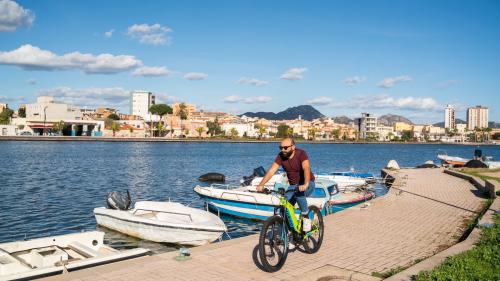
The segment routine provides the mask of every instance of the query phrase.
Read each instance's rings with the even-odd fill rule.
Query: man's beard
[[[293,154],[293,150],[291,150],[287,152],[285,151],[280,152],[281,156],[287,158],[288,158]]]

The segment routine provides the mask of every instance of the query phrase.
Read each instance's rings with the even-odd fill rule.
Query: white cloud
[[[12,97],[4,96],[0,95],[0,103],[4,103],[9,104],[13,103],[18,104],[26,103],[28,101],[24,98],[26,97]],[[13,109],[13,106],[9,105],[9,108]]]
[[[115,30],[113,29],[110,30],[104,33],[104,36],[107,38],[111,38]]]
[[[69,87],[58,87],[50,89],[42,90],[38,92],[38,96],[53,96],[57,102],[62,102],[74,105],[80,107],[89,107],[94,108],[104,106],[102,107],[121,108],[127,108],[130,102],[130,92],[120,87],[100,88],[95,88],[73,89]]]
[[[437,101],[432,98],[428,97],[420,98],[422,97],[405,97],[395,98],[385,95],[379,95],[381,96],[369,97],[357,97],[352,99],[348,101],[332,103],[331,106],[337,108],[366,109],[394,109],[414,111],[424,110],[425,111],[442,111],[444,107],[437,102]]]
[[[32,78],[33,79],[29,79],[25,82],[27,82],[27,84],[31,85],[35,85],[37,82],[37,80]]]
[[[35,18],[35,16],[33,12],[20,6],[20,5],[13,1],[7,0],[0,0],[0,32],[10,32],[14,31],[19,27],[25,26],[26,27],[31,27]]]
[[[68,53],[63,55],[58,55],[46,50],[28,44],[22,46],[15,50],[8,52],[0,52],[0,64],[11,65],[18,66],[26,70],[81,70],[88,74],[98,73],[105,74],[115,73],[127,71],[142,65],[142,62],[133,56],[125,55],[99,54],[100,55],[84,54],[77,52]]]
[[[344,80],[344,83],[349,86],[353,86],[362,82],[366,80],[366,78],[364,77],[356,76],[352,76],[354,77],[349,77]]]
[[[150,67],[144,66],[136,69],[132,72],[132,75],[137,76],[154,77],[163,76],[167,76],[172,73],[170,70],[165,67]]]
[[[303,79],[303,75],[308,69],[304,67],[300,68],[291,68],[286,71],[280,78],[286,80],[294,81]]]
[[[385,79],[381,81],[378,85],[378,87],[385,88],[391,88],[397,83],[411,81],[412,79],[410,76],[406,75],[401,75],[403,76],[385,78]]]
[[[170,103],[174,103],[181,102],[182,100],[181,98],[174,96],[160,93],[158,94],[155,93],[156,103],[157,104],[161,103],[165,103],[169,104]]]
[[[268,96],[247,97],[246,98],[238,96],[239,95],[232,95],[223,99],[223,102],[228,103],[236,103],[255,104],[266,103],[272,100],[272,98]]]
[[[445,89],[455,85],[459,83],[459,81],[455,80],[449,80],[442,82],[438,84],[437,85],[438,88]]]
[[[184,75],[184,79],[186,79],[192,81],[199,80],[203,80],[207,78],[208,76],[208,74],[203,73],[191,72]]]
[[[129,27],[127,33],[129,36],[135,39],[138,39],[140,43],[146,44],[157,45],[163,45],[171,43],[171,38],[166,35],[173,31],[169,27],[161,26],[159,23],[151,25],[145,24],[135,24]]]
[[[311,105],[322,106],[328,105],[332,104],[333,100],[331,98],[325,97],[318,97],[320,98],[315,98],[307,101],[307,104]]]
[[[256,86],[263,86],[268,84],[269,82],[264,80],[260,80],[256,78],[252,78],[242,77],[235,83],[242,84],[246,84]]]

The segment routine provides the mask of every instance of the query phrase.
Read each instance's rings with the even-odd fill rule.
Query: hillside
[[[299,115],[300,115],[302,119],[310,121],[314,119],[323,117],[325,116],[313,107],[309,105],[301,105],[296,107],[292,107],[278,113],[268,112],[247,112],[239,116],[243,116],[263,118],[270,120],[291,120],[298,119]]]
[[[378,118],[378,123],[381,125],[389,126],[393,126],[395,122],[403,122],[411,125],[412,124],[413,124],[410,120],[402,116],[390,114],[385,114],[387,115],[383,115]]]

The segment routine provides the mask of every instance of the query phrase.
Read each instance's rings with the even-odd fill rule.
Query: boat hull
[[[224,233],[225,229],[221,228],[217,230],[193,226],[194,227],[183,227],[175,225],[171,225],[163,223],[159,224],[155,222],[146,220],[139,220],[135,217],[126,211],[113,210],[104,208],[96,208],[94,212],[96,220],[99,225],[125,234],[134,237],[155,242],[177,244],[193,246],[200,246],[215,241]]]

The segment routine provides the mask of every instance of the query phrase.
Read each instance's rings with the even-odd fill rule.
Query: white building
[[[256,132],[254,125],[254,123],[224,123],[221,127],[221,129],[226,132],[224,133],[227,135],[231,135],[231,131],[234,127],[238,133],[238,137],[242,137],[246,134],[247,137],[254,137],[258,136],[258,132]]]
[[[39,96],[36,103],[30,104],[26,104],[26,119],[32,121],[44,122],[51,121],[55,121],[71,119],[72,120],[82,120],[82,113],[80,108],[68,104],[60,103],[56,103],[53,97],[49,96]]]
[[[487,128],[488,126],[488,108],[479,105],[475,107],[468,108],[467,113],[467,126],[468,130],[473,130],[477,127],[478,128]]]
[[[0,136],[15,136],[19,134],[19,128],[15,125],[0,125]]]
[[[46,134],[53,130],[54,124],[61,121],[65,122],[66,128],[62,134],[76,136],[100,136],[104,125],[104,121],[83,120],[83,114],[79,107],[62,103],[56,103],[53,97],[49,96],[39,96],[36,103],[30,104],[26,104],[26,118],[18,118],[26,120],[25,123],[34,133],[39,135]]]
[[[456,128],[455,123],[455,110],[452,105],[447,105],[445,108],[445,128],[450,129],[454,129]]]
[[[393,139],[395,135],[393,126],[383,126],[381,125],[376,127],[376,131],[378,136],[378,140],[381,141],[389,141]]]
[[[155,104],[155,96],[151,92],[145,91],[132,91],[131,94],[130,109],[130,113],[133,115],[139,116],[145,120],[151,121],[149,110],[150,107]]]
[[[362,114],[361,118],[358,118],[357,121],[359,136],[362,140],[370,136],[374,136],[377,132],[377,117],[372,116],[372,114],[368,113],[362,113]]]

